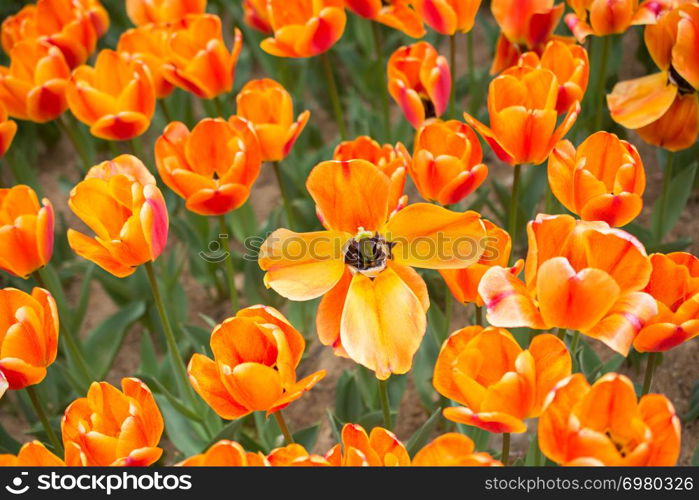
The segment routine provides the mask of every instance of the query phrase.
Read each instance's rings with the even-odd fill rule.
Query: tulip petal
[[[677,87],[669,82],[667,73],[662,72],[632,80],[617,83],[611,93],[607,95],[607,103],[612,117],[616,122],[629,129],[637,129],[650,124],[664,115],[673,103],[678,91]]]
[[[189,362],[188,369],[189,378],[192,386],[195,390],[218,415],[227,420],[234,420],[246,415],[251,411],[233,399],[222,382],[219,373],[216,363],[202,354],[194,354]]]

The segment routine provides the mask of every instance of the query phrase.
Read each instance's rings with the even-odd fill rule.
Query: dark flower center
[[[673,84],[678,87],[680,95],[684,95],[689,94],[696,92],[696,91],[689,82],[682,77],[672,65],[669,71],[669,81]]]
[[[379,272],[386,267],[386,262],[392,258],[391,250],[394,244],[385,240],[382,236],[376,233],[372,236],[370,232],[364,234],[361,233],[350,241],[345,251],[344,262],[355,270],[367,274],[371,274],[371,272]]]

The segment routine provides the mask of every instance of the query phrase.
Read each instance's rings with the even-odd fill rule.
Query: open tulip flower
[[[642,292],[648,283],[651,272],[651,264],[641,243],[633,236],[619,229],[610,228],[606,223],[579,221],[568,215],[539,215],[527,225],[529,246],[525,268],[525,282],[519,279],[506,268],[498,266],[490,268],[482,278],[478,290],[488,310],[488,321],[493,325],[501,327],[526,327],[543,330],[555,327],[574,330],[601,341],[614,350],[626,357],[636,334],[657,312],[655,301],[649,294]]]
[[[222,215],[241,206],[248,198],[251,186],[258,177],[261,163],[260,148],[251,123],[237,116],[232,116],[228,121],[218,118],[207,118],[198,123],[191,132],[182,122],[171,122],[156,141],[155,150],[156,164],[161,178],[173,191],[186,200],[186,207],[193,212],[203,215]]]
[[[623,33],[633,25],[639,25],[652,24],[661,13],[664,2],[656,0],[618,0],[611,2],[604,0],[566,0],[574,12],[565,16],[565,23],[580,42],[584,41],[588,35],[601,36]]]
[[[589,221],[603,221],[613,227],[625,226],[640,214],[643,204],[642,197],[646,183],[644,167],[638,152],[634,146],[610,133],[601,131],[587,138],[576,150],[570,141],[561,141],[549,156],[548,173],[549,184],[554,195],[570,211]]]
[[[40,383],[45,378],[48,366],[54,362],[57,352],[59,329],[59,319],[55,301],[49,292],[41,288],[35,287],[30,294],[14,288],[7,288],[0,290],[0,302],[2,309],[0,316],[0,397],[7,389],[16,390]]]
[[[423,23],[423,18],[411,5],[410,0],[345,0],[346,7],[356,14],[364,18],[378,22],[404,33],[413,38],[421,38],[425,35],[425,31]]]
[[[154,178],[140,160],[130,155],[121,155],[110,161],[106,161],[90,169],[83,180],[72,189],[68,203],[72,211],[96,234],[93,238],[72,229],[68,229],[68,242],[75,253],[93,262],[115,276],[122,277],[131,275],[139,265],[155,260],[165,248],[168,232],[168,214],[163,196],[157,186]]]
[[[477,261],[484,250],[479,246],[486,232],[478,213],[470,211],[459,213],[426,203],[412,204],[391,214],[389,203],[391,180],[372,164],[363,160],[321,162],[311,171],[306,184],[327,230],[318,232],[296,233],[282,228],[273,232],[263,244],[259,254],[259,266],[266,271],[264,282],[278,293],[292,300],[308,300],[324,295],[317,312],[316,325],[321,342],[334,347],[336,354],[347,356],[373,371],[381,381],[393,373],[402,374],[409,370],[426,328],[426,312],[430,304],[425,283],[410,266],[436,269],[465,267]]]
[[[203,453],[192,456],[176,464],[179,466],[190,467],[194,466],[203,467],[231,467],[254,466],[268,466],[270,462],[260,453],[246,452],[240,444],[236,442],[228,440],[222,440],[217,442],[210,447]]]
[[[547,42],[554,38],[553,33],[561,18],[565,7],[563,3],[554,4],[556,0],[491,0],[491,11],[501,30],[496,47],[496,53],[491,68],[491,73],[495,74],[516,64],[519,57],[525,51],[532,51],[541,52]]]
[[[443,114],[448,106],[452,84],[449,65],[445,57],[438,54],[435,48],[427,42],[422,41],[411,45],[398,48],[391,56],[388,62],[387,69],[388,92],[400,107],[409,123],[416,128],[420,127],[427,118],[438,117]]]
[[[649,320],[634,339],[634,348],[641,352],[661,352],[669,350],[694,337],[699,335],[699,259],[692,255],[684,252],[676,252],[665,255],[661,254],[651,254],[652,271],[650,279],[645,291],[655,298],[658,308],[658,314]]]
[[[327,467],[331,465],[325,457],[315,454],[310,454],[301,444],[293,443],[273,450],[267,455],[266,459],[270,466],[277,467]]]
[[[637,399],[633,384],[626,376],[608,372],[590,387],[583,374],[577,373],[558,384],[547,398],[546,406],[539,419],[538,430],[539,447],[545,456],[560,465],[595,466],[670,466],[676,464],[680,451],[680,422],[671,403],[665,396],[658,394],[649,394]]]
[[[229,51],[224,42],[220,17],[210,14],[188,15],[169,37],[167,48],[167,60],[163,67],[163,74],[171,83],[204,99],[210,99],[232,90],[235,76],[235,69],[242,46],[242,34],[237,28],[234,33],[233,48]]]
[[[560,84],[554,72],[544,68],[530,68],[523,65],[513,72],[501,75],[492,80],[489,86],[487,103],[490,119],[490,128],[467,113],[463,115],[466,121],[477,130],[501,160],[512,165],[532,164],[536,165],[545,161],[556,144],[572,127],[580,111],[579,101],[572,102],[561,122],[557,127],[558,116],[557,107]]]
[[[277,57],[300,58],[311,57],[325,52],[333,46],[341,37],[344,31],[346,20],[344,0],[268,0],[267,8],[273,32],[273,36],[262,41],[260,46],[266,52]]]
[[[516,67],[506,70],[505,74],[516,74],[520,72],[519,67],[536,68],[544,68],[554,72],[559,83],[559,88],[556,106],[558,114],[565,114],[576,101],[581,102],[587,89],[589,78],[589,63],[587,51],[582,46],[557,40],[553,40],[547,43],[541,55],[531,50],[521,55]]]
[[[0,158],[2,158],[9,149],[17,130],[17,125],[15,121],[8,119],[7,110],[0,99]]]
[[[190,14],[203,14],[206,9],[207,0],[126,0],[126,11],[129,18],[136,26],[142,26],[150,24],[173,23],[179,21]]]
[[[236,97],[237,111],[238,116],[248,120],[254,128],[260,146],[263,161],[280,161],[286,157],[304,128],[310,116],[310,110],[303,111],[294,122],[292,98],[282,85],[271,79],[266,78],[247,82]]]
[[[345,424],[342,429],[341,437],[342,443],[334,446],[326,455],[326,459],[334,466],[409,466],[411,461],[404,444],[391,432],[381,427],[374,427],[369,435],[361,425],[351,424]]]
[[[16,455],[8,454],[0,454],[0,467],[53,467],[66,466],[65,462],[50,451],[39,441],[35,440],[24,444]]]
[[[424,199],[446,205],[457,203],[477,189],[484,181],[488,174],[488,168],[482,161],[482,150],[477,136],[469,126],[457,120],[443,121],[436,119],[428,121],[418,129],[415,138],[413,160],[409,165],[410,176]]]
[[[443,269],[439,271],[452,294],[460,303],[474,303],[479,307],[483,306],[483,301],[478,292],[478,286],[483,276],[489,268],[496,266],[507,267],[512,249],[511,237],[506,231],[487,220],[483,220],[486,236],[483,241],[486,249],[477,262],[468,267],[460,269]],[[514,266],[508,269],[514,276],[518,275],[525,262],[521,259],[516,262]]]
[[[41,123],[55,119],[67,109],[66,89],[71,73],[62,53],[58,48],[48,43],[35,40],[28,40],[15,44],[10,54],[11,62],[9,67],[0,66],[0,101],[4,102],[10,115],[17,118]]]
[[[98,54],[94,67],[84,65],[74,70],[67,88],[68,103],[73,114],[81,121],[90,127],[90,131],[94,136],[109,140],[128,140],[143,134],[148,128],[155,109],[155,89],[150,73],[145,65],[127,54],[105,49]]]
[[[243,0],[243,4],[242,4],[245,23],[252,28],[264,34],[271,34],[273,31],[270,21],[269,14],[267,10],[267,0]]]
[[[19,277],[26,278],[35,271],[43,267],[50,261],[53,251],[54,211],[51,202],[44,197],[40,204],[36,194],[31,188],[25,185],[16,185],[11,188],[0,188],[0,269]]]
[[[351,141],[343,141],[334,149],[333,160],[346,161],[357,159],[365,160],[375,166],[390,179],[389,209],[393,210],[405,205],[407,200],[403,193],[407,173],[412,161],[410,155],[402,143],[398,143],[394,146],[387,144],[381,145],[367,136],[361,136]]]
[[[416,453],[412,461],[412,466],[443,466],[456,467],[475,466],[479,467],[502,466],[501,462],[492,458],[491,454],[484,452],[475,452],[475,446],[473,441],[466,435],[454,432],[450,432],[442,435],[436,438]]]
[[[433,29],[439,33],[445,35],[453,35],[458,32],[466,33],[471,30],[474,24],[476,15],[480,7],[481,0],[414,0],[413,2],[415,9],[426,23]]]
[[[541,412],[546,396],[556,383],[571,374],[571,358],[564,343],[552,334],[542,334],[535,336],[527,350],[521,348],[509,331],[493,327],[469,326],[451,334],[442,346],[434,369],[433,384],[439,393],[464,406],[444,408],[443,415],[450,420],[477,427],[493,433],[521,433],[526,431],[525,419],[537,417]]]
[[[325,370],[318,371],[300,380],[296,380],[296,371],[305,347],[303,336],[275,308],[258,305],[243,309],[214,328],[211,337],[210,344],[214,356],[213,360],[201,354],[193,354],[188,367],[189,378],[195,390],[220,417],[229,420],[235,420],[255,411],[265,411],[270,414],[282,409],[299,398],[325,376]]]
[[[117,53],[128,54],[132,58],[142,63],[148,68],[153,84],[156,98],[163,98],[169,95],[175,87],[164,76],[163,66],[166,60],[169,33],[167,29],[153,24],[149,24],[128,30],[122,33],[117,44]]]
[[[98,39],[107,31],[109,24],[109,17],[107,12],[98,0],[38,0],[36,4],[27,5],[18,13],[5,19],[2,25],[2,47],[8,55],[14,46],[21,41],[36,39],[55,46],[61,50],[69,67],[74,68],[86,62],[89,56],[94,52]]]
[[[661,16],[656,24],[645,27],[645,43],[654,61],[662,71],[651,75],[618,83],[607,97],[607,101],[611,116],[615,121],[625,127],[636,131],[644,141],[671,151],[686,149],[694,145],[699,134],[699,60],[696,56],[699,36],[699,5],[693,2],[683,4]]]
[[[143,382],[136,378],[123,378],[121,381],[122,391],[107,382],[92,382],[86,397],[78,398],[66,408],[61,424],[61,428],[65,453],[65,461],[68,466],[149,466],[160,458],[162,451],[158,446],[164,427],[163,419],[150,390]]]

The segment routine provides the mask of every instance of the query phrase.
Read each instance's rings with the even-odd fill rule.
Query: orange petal
[[[616,122],[629,129],[637,129],[650,124],[664,115],[673,103],[678,91],[677,87],[669,82],[667,73],[663,72],[616,84],[611,93],[607,95],[607,103],[612,117]]]
[[[488,322],[494,325],[504,327],[520,327],[525,326],[537,329],[545,329],[546,325],[536,303],[529,293],[524,283],[515,276],[506,268],[495,266],[487,271],[483,276],[478,287],[478,291],[487,309],[487,316]]]
[[[188,372],[190,381],[193,387],[196,391],[218,415],[225,419],[234,420],[246,415],[251,411],[231,397],[221,380],[217,366],[215,362],[203,355],[199,354],[194,354],[191,359],[188,366]]]
[[[443,410],[443,416],[449,420],[467,425],[474,426],[492,433],[521,433],[526,432],[527,426],[522,420],[507,414],[492,412],[475,413],[464,407],[450,407]]]

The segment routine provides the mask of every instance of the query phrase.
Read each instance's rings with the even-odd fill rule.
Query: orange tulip
[[[153,23],[157,24],[162,23],[173,23],[179,21],[190,14],[203,14],[206,9],[207,0],[126,0],[126,11],[129,18],[135,25],[141,26]]]
[[[269,464],[274,467],[285,467],[289,466],[298,467],[326,467],[331,465],[324,457],[315,454],[311,454],[301,445],[294,443],[283,447],[272,450],[266,458]]]
[[[344,0],[268,0],[267,7],[272,28],[274,32],[273,36],[262,41],[260,45],[265,52],[278,57],[285,57],[298,58],[311,57],[325,52],[333,46],[342,36],[346,22],[346,15],[344,9]]]
[[[334,446],[326,455],[326,459],[334,466],[406,466],[410,465],[411,460],[405,447],[393,433],[381,427],[374,427],[369,435],[360,425],[352,424],[344,424],[342,431],[342,443]]]
[[[427,122],[419,128],[415,136],[413,160],[409,168],[410,175],[423,198],[445,205],[457,203],[477,189],[488,175],[488,168],[482,161],[482,150],[477,136],[470,127],[456,120],[444,121],[436,119]]]
[[[325,370],[318,371],[297,382],[296,371],[305,347],[303,336],[275,308],[258,305],[243,309],[214,328],[210,342],[214,360],[200,354],[193,354],[188,367],[189,378],[195,390],[220,417],[229,420],[238,419],[254,411],[265,411],[269,414],[280,410],[299,398],[325,376]]]
[[[51,202],[44,197],[41,201],[41,206],[34,191],[26,185],[17,185],[10,188],[0,188],[0,269],[19,277],[24,278],[45,265],[50,261],[53,249],[54,213]]]
[[[483,300],[478,294],[478,286],[483,276],[487,270],[494,266],[508,266],[512,245],[510,236],[506,231],[487,220],[483,220],[486,232],[486,236],[483,241],[486,248],[479,261],[466,268],[460,269],[443,269],[439,271],[456,300],[462,303],[474,303],[479,307],[483,306]],[[518,275],[524,263],[520,258],[509,271],[514,276]]]
[[[0,378],[3,382],[0,386],[0,397],[6,389],[16,390],[40,383],[46,375],[47,367],[53,363],[56,357],[59,331],[59,319],[55,301],[49,292],[41,288],[35,287],[30,294],[14,288],[7,288],[0,290],[0,303],[4,304],[0,320]]]
[[[457,213],[432,204],[417,203],[391,213],[390,198],[391,180],[372,164],[363,160],[321,162],[310,172],[306,185],[327,230],[308,233],[295,233],[284,228],[273,232],[261,246],[258,263],[266,272],[264,283],[290,300],[309,300],[323,295],[315,322],[321,342],[334,347],[336,354],[347,356],[375,372],[378,379],[386,379],[393,373],[407,373],[426,329],[426,314],[429,304],[425,282],[410,266],[435,269],[465,267],[478,260],[483,250],[480,245],[485,232],[480,216],[474,212]]]
[[[422,38],[425,34],[422,16],[411,5],[410,0],[345,0],[346,7],[356,14],[366,19],[370,19],[388,26],[404,33],[413,38]]]
[[[53,45],[35,40],[27,40],[14,45],[10,54],[11,62],[9,68],[0,66],[0,100],[4,102],[10,115],[17,118],[41,123],[55,119],[67,109],[66,86],[71,73],[61,51]]]
[[[293,113],[293,103],[290,95],[282,85],[271,79],[266,78],[247,82],[236,97],[237,111],[239,116],[248,120],[252,125],[256,133],[260,145],[263,161],[280,161],[288,155],[295,142],[307,123],[310,116],[310,110],[303,111],[294,122]]]
[[[387,64],[388,91],[396,102],[401,108],[407,120],[416,128],[420,127],[426,118],[437,117],[441,116],[446,109],[449,101],[452,83],[449,66],[445,57],[439,55],[435,48],[427,42],[422,41],[408,46],[399,47],[391,56]]]
[[[209,99],[232,90],[235,76],[235,69],[242,46],[242,34],[237,28],[234,33],[234,41],[232,51],[228,51],[223,38],[220,17],[210,14],[187,16],[182,22],[182,26],[175,29],[169,38],[167,46],[167,60],[162,69],[165,77],[173,84],[202,98]]]
[[[557,108],[560,82],[552,71],[542,68],[519,67],[516,72],[500,75],[490,82],[488,96],[488,107],[490,119],[490,128],[468,114],[463,114],[466,121],[479,132],[501,160],[512,165],[523,164],[539,164],[546,160],[556,143],[571,129],[581,109],[578,100],[572,103],[561,123],[556,127],[558,115]]]
[[[19,13],[4,20],[2,26],[2,47],[8,55],[17,43],[34,39],[56,46],[62,52],[69,67],[73,68],[83,64],[95,49],[97,41],[107,30],[109,25],[109,16],[98,0],[40,0],[34,5],[26,5]]]
[[[365,160],[375,166],[390,179],[389,200],[389,209],[393,210],[405,205],[407,200],[403,194],[407,171],[410,167],[412,161],[410,155],[404,145],[400,142],[393,146],[389,144],[381,145],[368,136],[361,136],[351,141],[343,141],[334,149],[333,160],[340,161],[347,161],[357,159]]]
[[[521,433],[526,431],[525,419],[539,416],[546,396],[558,381],[571,374],[571,358],[564,343],[552,334],[542,334],[535,336],[527,350],[522,349],[509,331],[493,327],[470,326],[452,333],[442,346],[434,370],[433,383],[438,393],[464,406],[444,408],[443,413],[447,419],[496,433]]]
[[[121,34],[117,46],[117,52],[129,54],[131,58],[141,62],[148,68],[153,84],[156,98],[162,98],[168,96],[173,88],[173,84],[165,79],[163,68],[167,55],[168,30],[152,24],[127,30]]]
[[[643,164],[636,148],[626,141],[620,140],[616,135],[602,131],[589,136],[576,150],[570,141],[561,141],[550,155],[548,165],[548,177],[551,190],[558,200],[570,211],[589,221],[600,220],[612,226],[623,226],[630,222],[640,214],[643,204],[642,196],[646,182]]]
[[[605,0],[566,0],[574,12],[565,16],[565,23],[580,42],[584,41],[588,35],[603,36],[624,33],[631,25],[639,25],[652,24],[661,13],[664,3],[656,0],[646,0],[639,3],[639,0],[616,0],[612,2]]]
[[[176,465],[189,467],[194,466],[207,467],[260,466],[270,465],[261,453],[246,452],[240,444],[236,442],[227,440],[221,440],[212,445],[206,452],[190,457]]]
[[[171,122],[155,143],[155,155],[157,168],[162,179],[173,191],[186,200],[186,207],[193,212],[203,215],[222,215],[241,206],[247,200],[252,185],[258,177],[260,166],[260,148],[251,124],[240,117],[233,116],[228,120],[207,118],[198,123],[191,132],[180,122]]]
[[[533,51],[521,55],[515,68],[507,70],[506,73],[517,74],[520,70],[516,67],[539,68],[548,69],[554,73],[559,83],[559,87],[556,105],[556,109],[559,114],[565,114],[574,103],[582,101],[589,82],[589,63],[587,51],[580,45],[571,44],[556,40],[553,40],[547,43],[541,55]]]
[[[695,3],[686,3],[662,15],[655,24],[645,28],[645,41],[650,54],[662,72],[632,80],[619,82],[607,97],[607,102],[612,118],[623,126],[636,131],[644,141],[671,151],[677,151],[693,146],[699,135],[699,66],[696,41],[699,37],[699,6]]]
[[[613,373],[605,374],[590,387],[583,374],[577,373],[558,384],[547,398],[546,406],[539,419],[538,430],[539,447],[546,457],[557,463],[564,465],[651,466],[674,466],[680,453],[680,422],[671,403],[665,396],[658,394],[648,394],[637,400],[633,384],[626,376]]]
[[[122,391],[106,382],[92,382],[86,397],[78,398],[66,408],[61,424],[66,464],[70,466],[149,466],[160,458],[162,451],[158,446],[164,427],[163,419],[150,390],[143,382],[136,378],[123,378],[121,381]]]
[[[105,49],[99,53],[94,67],[83,65],[74,71],[67,88],[68,103],[73,114],[81,121],[90,127],[90,131],[94,136],[109,140],[126,140],[139,136],[148,129],[155,107],[155,89],[149,72],[146,66],[128,55]]]
[[[649,320],[634,339],[634,348],[641,352],[661,352],[669,350],[699,334],[699,259],[690,254],[682,252],[666,254],[651,254],[652,271],[650,279],[645,291],[655,298],[658,308],[658,314]]]
[[[96,264],[117,277],[130,276],[139,265],[155,260],[165,248],[168,232],[168,214],[164,199],[154,178],[140,160],[130,155],[121,155],[110,161],[106,161],[90,169],[85,178],[72,189],[68,203],[72,211],[95,233],[96,237],[90,237],[72,229],[68,229],[68,242],[75,253]]]
[[[9,120],[6,109],[2,101],[0,99],[0,158],[5,155],[13,140],[17,130],[17,125],[15,121]]]
[[[621,230],[611,228],[604,222],[577,221],[569,215],[540,215],[527,226],[529,246],[525,268],[525,283],[505,268],[498,266],[490,268],[481,279],[478,290],[488,310],[488,322],[499,327],[526,327],[543,330],[555,327],[576,330],[600,341],[626,357],[637,333],[658,311],[653,297],[641,291],[647,286],[651,271],[651,264],[641,243],[633,236]]]
[[[269,14],[267,10],[267,0],[243,0],[243,4],[244,22],[249,26],[265,34],[273,33]]]
[[[471,30],[474,24],[475,18],[481,4],[481,0],[414,0],[413,3],[416,10],[425,22],[437,32],[444,35],[453,35],[458,32],[466,33]]]
[[[553,33],[563,13],[565,7],[562,2],[554,6],[554,0],[491,0],[491,11],[501,30],[497,43],[495,56],[491,68],[491,74],[495,74],[515,64],[524,50],[540,52],[548,41],[555,38]]]
[[[412,466],[448,466],[452,467],[475,466],[502,466],[501,462],[492,458],[489,453],[481,452],[475,452],[475,447],[473,441],[468,437],[462,434],[453,432],[441,435],[428,444],[416,453],[412,461]]]
[[[52,467],[65,466],[65,462],[50,451],[39,441],[35,440],[23,445],[16,456],[11,454],[0,454],[0,466],[15,467],[32,467],[36,466],[47,467]]]

